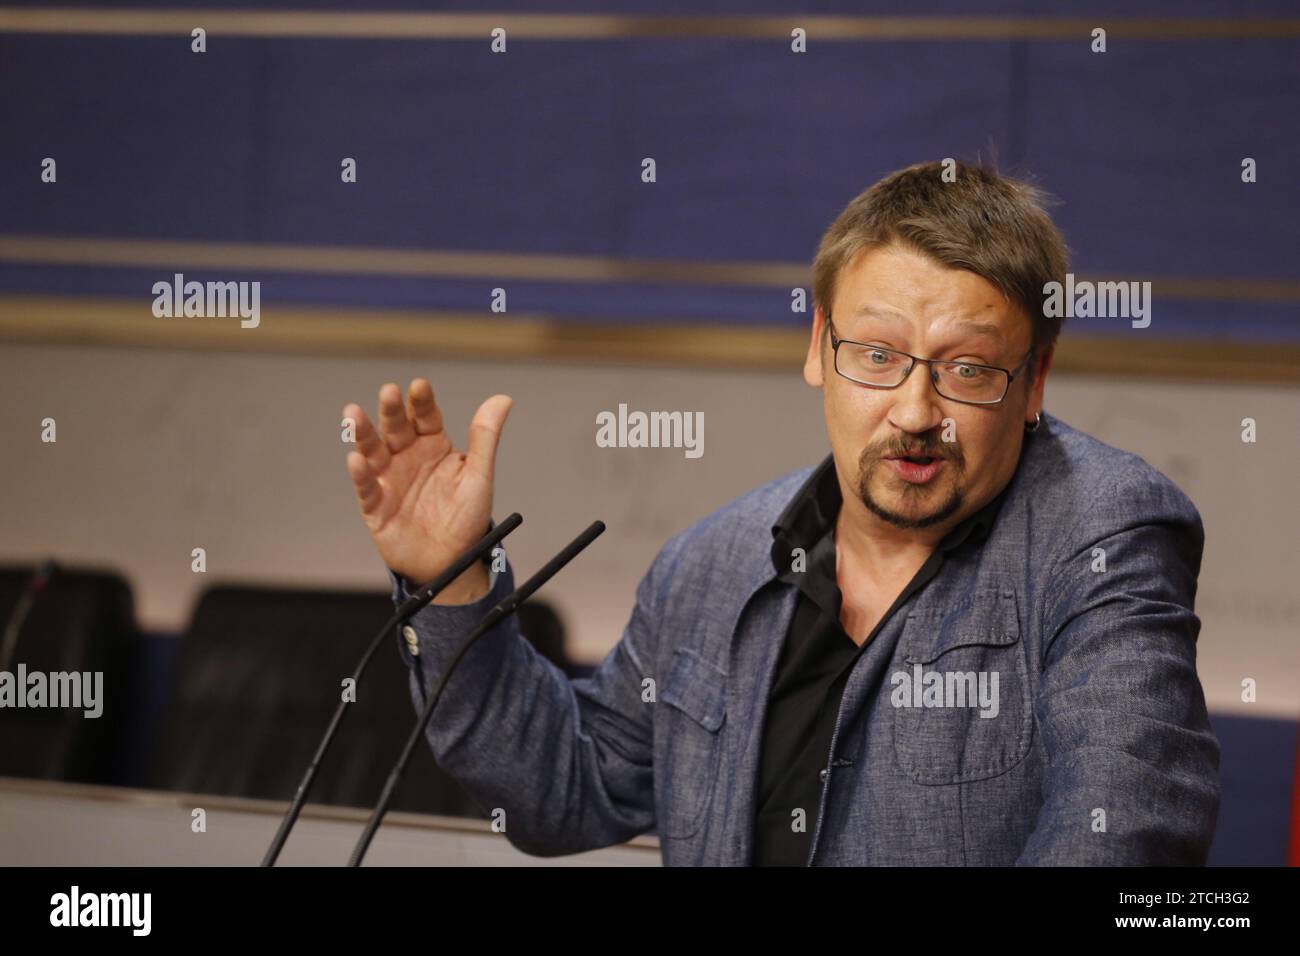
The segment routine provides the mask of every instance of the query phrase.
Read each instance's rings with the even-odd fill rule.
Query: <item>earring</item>
[[[1041,413],[1036,413],[1035,421],[1032,425],[1026,424],[1025,427],[1025,432],[1032,433],[1038,430],[1041,424]]]

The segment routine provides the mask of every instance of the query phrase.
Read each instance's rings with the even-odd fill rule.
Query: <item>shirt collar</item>
[[[791,549],[800,546],[810,553],[816,543],[832,529],[842,503],[833,455],[829,455],[819,464],[773,524],[772,561],[778,575],[789,568]],[[996,518],[1006,494],[1005,488],[988,503],[954,527],[938,545],[938,551],[949,552],[965,543],[978,544],[986,538]]]

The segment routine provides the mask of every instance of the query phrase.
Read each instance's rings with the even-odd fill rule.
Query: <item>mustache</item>
[[[890,441],[865,449],[864,458],[877,459],[912,457],[926,457],[952,460],[960,463],[964,459],[956,443],[943,442],[936,436],[914,438],[910,441]]]

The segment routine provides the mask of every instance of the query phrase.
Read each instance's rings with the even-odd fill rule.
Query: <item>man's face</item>
[[[1018,460],[1025,427],[1041,408],[1043,387],[1052,352],[1033,358],[1039,374],[1027,366],[1018,374],[1001,404],[978,407],[944,398],[934,389],[927,365],[917,363],[901,386],[882,390],[857,384],[836,373],[824,312],[818,305],[804,375],[809,385],[822,388],[829,436],[846,503],[852,494],[876,519],[901,530],[932,528],[943,532],[993,499],[1010,480]],[[921,253],[898,244],[864,249],[841,271],[830,318],[840,339],[887,347],[928,359],[968,362],[1014,370],[1029,350],[1032,339],[1031,323],[993,284],[971,272],[943,266]],[[929,464],[912,464],[907,458],[933,458]]]

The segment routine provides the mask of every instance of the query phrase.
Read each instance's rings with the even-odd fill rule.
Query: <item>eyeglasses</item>
[[[930,365],[930,377],[936,391],[943,397],[956,402],[975,405],[994,405],[1003,401],[1012,383],[1034,354],[1033,346],[1013,371],[993,366],[962,362],[947,362],[923,359],[894,349],[839,339],[827,313],[836,372],[850,381],[873,388],[892,389],[903,384],[917,363]]]

